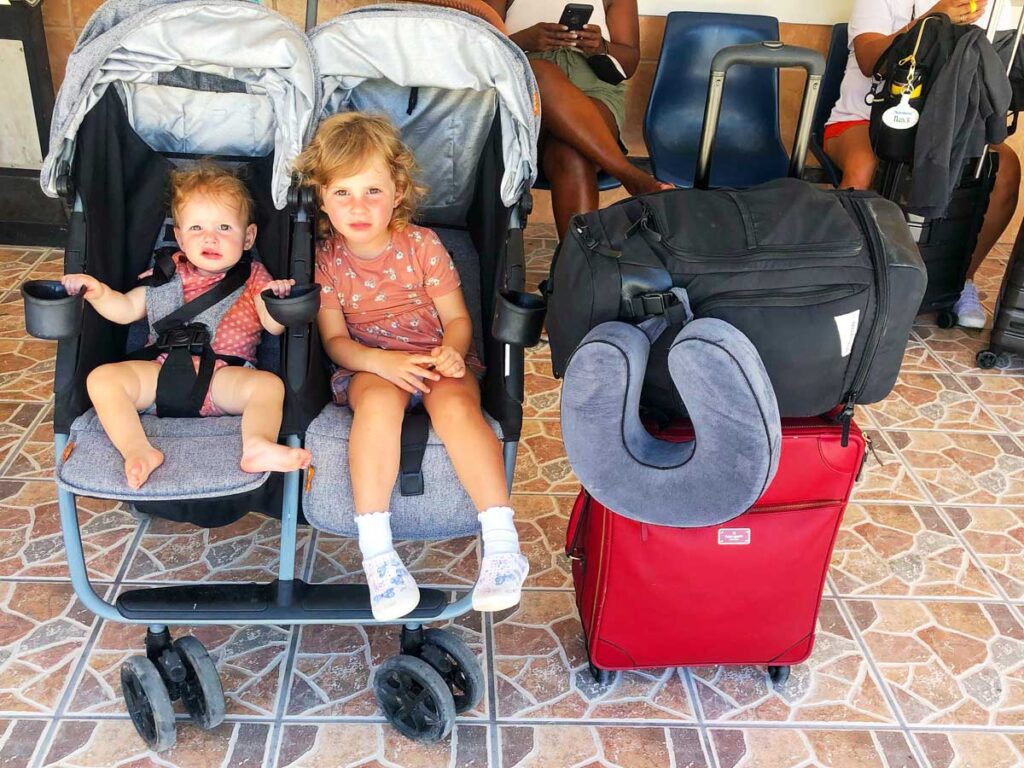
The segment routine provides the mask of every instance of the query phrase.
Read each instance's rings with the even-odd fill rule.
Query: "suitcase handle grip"
[[[779,68],[801,67],[808,73],[793,146],[790,156],[789,175],[798,179],[802,174],[810,138],[811,127],[825,66],[824,56],[812,49],[789,45],[776,41],[765,41],[757,43],[729,46],[717,52],[712,61],[708,91],[694,182],[696,188],[707,189],[710,178],[710,164],[728,69],[735,65]]]

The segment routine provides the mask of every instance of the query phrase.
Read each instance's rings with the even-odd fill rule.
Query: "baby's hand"
[[[266,284],[264,290],[271,290],[276,297],[281,298],[287,297],[290,293],[292,287],[295,283],[295,279],[283,279],[279,280],[274,280]]]
[[[61,282],[65,289],[69,295],[77,295],[83,288],[85,289],[84,298],[90,301],[98,299],[104,294],[106,286],[101,282],[88,274],[75,274],[69,274],[61,276]]]
[[[432,349],[430,354],[434,361],[435,370],[443,376],[454,378],[460,378],[464,376],[466,370],[464,360],[461,354],[456,350],[449,346],[440,346]]]

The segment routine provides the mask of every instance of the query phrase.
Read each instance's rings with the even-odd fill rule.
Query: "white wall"
[[[853,0],[819,0],[812,2],[805,0],[638,0],[639,13],[643,15],[663,15],[676,10],[773,15],[783,22],[813,24],[831,24],[848,21]],[[1024,0],[1012,0],[1014,6],[1021,6]]]

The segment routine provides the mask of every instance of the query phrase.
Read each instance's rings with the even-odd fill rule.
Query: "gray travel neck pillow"
[[[739,330],[719,319],[703,318],[687,323],[675,338],[668,355],[670,374],[691,418],[696,439],[689,442],[668,442],[651,436],[639,419],[639,404],[651,340],[644,328],[620,322],[605,322],[590,331],[570,358],[562,387],[561,418],[564,444],[571,466],[588,492],[611,511],[642,522],[673,527],[697,527],[721,524],[747,511],[763,493],[776,473],[781,441],[781,424],[774,391],[755,347]]]

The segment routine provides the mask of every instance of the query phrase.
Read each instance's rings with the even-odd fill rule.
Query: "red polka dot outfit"
[[[389,244],[376,258],[362,259],[351,254],[342,236],[318,243],[316,258],[316,281],[322,285],[321,308],[342,310],[350,337],[368,347],[415,352],[428,352],[442,343],[443,329],[433,299],[459,289],[461,283],[451,258],[436,234],[430,229],[411,225],[393,233]],[[332,390],[337,403],[346,405],[348,383],[354,372],[339,367],[331,378]],[[482,375],[484,366],[471,348],[465,358],[467,368],[477,375]]]
[[[249,277],[240,296],[224,315],[216,332],[212,346],[214,353],[242,358],[255,365],[257,350],[263,329],[254,301],[273,279],[262,263],[253,262]],[[177,273],[181,278],[185,303],[195,299],[225,277],[226,273],[208,276],[203,274],[180,252],[174,255]],[[200,410],[200,416],[217,416],[225,414],[212,401],[209,389]],[[217,358],[214,368],[215,372],[229,364]],[[199,358],[193,355],[193,363],[198,373]],[[156,359],[161,365],[166,357],[166,353]]]

